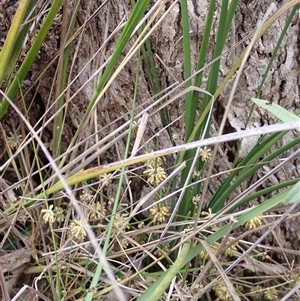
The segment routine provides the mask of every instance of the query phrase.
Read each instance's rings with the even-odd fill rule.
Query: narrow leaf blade
[[[291,189],[284,201],[285,204],[297,203],[300,202],[300,181],[298,181]]]
[[[296,115],[290,112],[281,106],[277,104],[269,102],[270,101],[254,98],[252,98],[252,101],[259,106],[265,109],[274,115],[279,119],[284,122],[299,121],[300,123],[300,118]]]

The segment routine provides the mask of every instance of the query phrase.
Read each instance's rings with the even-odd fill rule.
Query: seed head
[[[154,223],[163,223],[169,215],[169,211],[168,207],[165,206],[161,207],[158,205],[154,205],[150,210],[150,212],[153,218]]]
[[[163,167],[158,166],[154,167],[150,165],[148,165],[146,170],[142,173],[144,174],[148,177],[147,182],[152,185],[157,185],[166,179],[166,174]]]
[[[212,158],[212,154],[211,149],[205,146],[204,148],[200,149],[200,150],[199,154],[203,162],[204,160],[205,162],[211,159]]]
[[[259,215],[249,220],[245,225],[246,228],[250,230],[253,229],[254,229],[262,225],[262,214],[259,214]]]
[[[55,221],[55,215],[52,209],[53,207],[53,205],[51,205],[47,208],[49,209],[43,209],[42,208],[41,213],[44,213],[43,218],[45,222],[46,223],[53,224]]]
[[[83,222],[80,220],[74,220],[70,225],[70,229],[73,236],[77,238],[84,239],[86,236],[86,231]]]

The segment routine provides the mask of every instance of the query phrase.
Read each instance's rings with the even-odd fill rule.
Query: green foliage
[[[286,109],[279,105],[275,103],[273,105],[272,101],[268,101],[254,98],[253,97],[252,101],[259,106],[265,109],[274,115],[279,119],[284,122],[296,121],[300,121],[300,118],[296,115],[286,110]]]
[[[177,274],[181,268],[184,264],[186,257],[189,252],[191,246],[191,242],[188,242],[183,245],[181,250],[177,259],[172,265],[169,270],[164,273],[161,277],[159,277],[157,281],[145,291],[141,297],[136,300],[140,301],[144,301],[151,300],[155,301],[160,299],[161,296],[164,292],[169,286],[174,277],[176,277]]]
[[[12,82],[7,89],[6,94],[8,98],[12,99],[17,93],[21,84],[25,78],[36,57],[49,30],[53,23],[56,16],[58,12],[61,7],[63,0],[54,0],[52,5],[38,34],[34,40],[22,64],[16,73]],[[6,66],[8,66],[8,70],[12,71],[9,65],[9,61],[12,55],[5,53],[11,51],[16,44],[18,50],[20,51],[22,45],[20,41],[23,41],[26,32],[20,30],[20,38],[19,43],[17,43],[18,39],[18,29],[20,25],[27,13],[29,13],[30,6],[28,5],[33,5],[34,1],[23,1],[27,3],[27,5],[23,7],[23,5],[18,6],[21,11],[20,16],[16,15],[16,26],[15,30],[8,35],[7,40],[11,41],[8,45],[3,47],[0,61],[4,62],[2,67],[0,67],[1,73],[0,79],[2,80],[4,75],[8,75]],[[7,100],[3,98],[0,104],[0,120],[2,119],[8,108],[9,104]],[[27,31],[29,28],[29,25],[25,27]]]
[[[228,83],[232,82],[241,63],[246,60],[247,50],[242,51],[239,57],[234,57],[231,67],[227,75],[220,74],[220,67],[228,46],[227,41],[233,28],[239,4],[238,0],[209,1],[203,32],[194,66],[192,56],[192,41],[189,14],[189,4],[187,0],[174,1],[171,5],[180,7],[180,21],[182,36],[177,43],[182,48],[183,80],[171,92],[181,87],[185,89],[169,100],[165,100],[169,93],[162,89],[153,46],[155,28],[163,18],[165,1],[155,8],[157,15],[141,24],[141,20],[151,8],[150,0],[134,2],[103,73],[99,75],[91,97],[66,152],[61,151],[69,102],[68,93],[71,86],[69,77],[72,48],[80,1],[75,1],[70,21],[68,16],[69,1],[54,0],[46,11],[42,23],[22,61],[19,55],[34,20],[31,16],[37,1],[21,1],[0,54],[0,82],[5,91],[0,106],[0,121],[5,116],[10,104],[17,110],[14,104],[16,95],[20,94],[23,99],[21,86],[29,72],[54,21],[58,14],[63,14],[63,27],[60,33],[60,49],[58,53],[53,120],[53,138],[48,149],[34,127],[22,116],[22,125],[13,134],[30,132],[28,137],[18,144],[18,150],[13,154],[9,138],[4,135],[5,147],[3,153],[7,159],[0,171],[6,181],[10,163],[14,166],[15,173],[23,186],[17,193],[23,197],[12,201],[3,211],[6,223],[0,224],[3,233],[7,233],[12,249],[15,245],[28,244],[24,237],[40,230],[42,223],[49,223],[50,234],[47,239],[51,244],[49,248],[54,255],[42,264],[37,263],[39,273],[44,274],[55,300],[74,298],[87,301],[103,297],[114,288],[120,301],[125,299],[116,283],[115,276],[120,277],[119,284],[126,285],[143,277],[155,278],[151,284],[139,287],[140,295],[137,300],[164,300],[167,290],[179,279],[191,289],[194,279],[202,275],[203,284],[208,281],[198,266],[209,269],[214,263],[220,269],[227,266],[226,273],[238,264],[260,242],[261,238],[244,252],[235,250],[235,262],[214,262],[200,259],[199,254],[206,251],[201,241],[205,241],[212,249],[218,245],[216,256],[219,260],[230,243],[229,237],[234,230],[251,224],[250,230],[261,225],[261,216],[281,204],[296,206],[299,202],[300,178],[286,179],[268,187],[261,185],[287,163],[298,157],[300,140],[299,136],[281,143],[288,135],[288,129],[298,129],[295,125],[300,119],[297,115],[270,100],[263,100],[259,98],[274,61],[298,8],[299,1],[288,1],[257,29],[255,39],[249,35],[250,47],[286,12],[291,10],[278,39],[273,41],[275,46],[257,89],[257,93],[244,128],[248,128],[254,111],[257,105],[285,123],[294,122],[291,127],[278,131],[275,123],[268,134],[262,135],[246,155],[241,156],[240,149],[249,134],[256,135],[260,128],[254,128],[229,135],[220,135],[215,139],[208,137],[219,128],[212,116],[219,97]],[[118,129],[106,135],[100,143],[93,135],[81,141],[80,135],[92,119],[94,110],[110,86],[134,55],[136,70],[132,103],[123,105],[128,112]],[[173,148],[161,149],[160,136],[155,132],[156,149],[146,154],[129,156],[133,141],[148,145],[144,136],[136,133],[136,124],[144,112],[154,116],[153,107],[161,105],[159,111],[162,123],[173,143]],[[218,161],[209,148],[234,139],[239,143],[233,162],[228,162],[228,170],[222,170],[216,175],[211,173],[213,165]],[[176,145],[170,125],[172,121],[168,113],[174,99],[184,97],[183,117],[184,121],[184,145]],[[152,192],[138,200],[133,197],[130,185],[132,178],[139,178],[133,169],[142,165],[151,171],[155,181],[150,181],[143,172],[140,181],[146,181]],[[69,229],[89,240],[77,245],[79,257],[68,255],[66,261],[67,271],[60,270],[61,250],[75,242],[67,237]],[[137,105],[141,68],[147,75],[154,103]],[[105,151],[118,149],[117,145],[126,136],[126,141],[123,154],[115,162],[105,165],[97,157]],[[10,232],[20,211],[34,207],[29,228],[21,232],[16,228]],[[66,200],[74,206],[71,210],[67,205],[64,221],[57,220],[53,208],[58,209]],[[174,172],[164,170],[162,157],[175,154]],[[76,220],[77,216],[81,217],[93,205],[94,220],[87,226],[87,220]],[[107,191],[103,190],[113,177],[119,180],[113,191],[113,201]],[[28,149],[22,152],[30,143],[37,172],[28,169],[31,161]],[[208,194],[205,188],[216,178],[219,182]],[[121,264],[115,269],[111,268],[107,262],[108,258]],[[42,166],[40,147],[50,163]],[[86,277],[84,285],[77,280],[74,271]],[[35,189],[33,178],[37,173],[41,185]],[[72,292],[68,291],[68,283],[80,283]],[[6,193],[16,187],[1,183]],[[110,205],[109,213],[101,207],[102,202]],[[264,201],[250,209],[245,210],[259,199]],[[129,276],[123,271],[129,268],[136,271]],[[121,243],[125,240],[130,246],[130,253]],[[92,249],[87,256],[85,244],[90,244]],[[129,205],[123,208],[122,199],[128,200]],[[84,189],[85,203],[78,189]],[[54,258],[57,270],[50,270]],[[269,171],[270,163],[280,162]],[[171,199],[171,212],[165,209]],[[160,268],[159,272],[150,271],[153,266]],[[78,149],[82,150],[85,143],[85,154],[79,154]],[[158,167],[163,171],[163,175],[157,176]],[[135,263],[140,261],[146,265],[142,268]],[[88,144],[90,138],[94,139],[96,145]],[[157,129],[147,128],[143,132],[151,132]],[[157,216],[166,224],[160,226]],[[103,230],[97,237],[97,242],[95,235],[99,229]],[[202,293],[198,291],[199,300],[203,300]],[[98,189],[93,186],[94,181],[99,183]],[[148,216],[140,217],[148,209]],[[93,198],[99,198],[101,202],[95,202]],[[116,231],[116,220],[120,224]],[[80,203],[75,197],[79,194]],[[28,109],[23,101],[24,110]],[[159,250],[163,255],[156,255]],[[148,223],[145,230],[144,222]]]

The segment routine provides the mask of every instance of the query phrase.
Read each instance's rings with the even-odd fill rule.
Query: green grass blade
[[[300,181],[298,181],[290,191],[287,196],[284,200],[283,203],[288,204],[292,203],[296,203],[300,202]]]
[[[229,0],[223,0],[222,2],[215,48],[213,57],[214,59],[220,56],[223,51],[225,43],[238,2],[237,0],[231,2],[230,6],[228,9]],[[210,128],[210,119],[209,115],[205,115],[207,111],[207,107],[210,106],[211,98],[212,97],[205,93],[200,110],[200,117],[205,116],[197,131],[196,130],[194,139],[199,139],[201,135],[206,137]],[[212,64],[210,71],[206,89],[209,93],[214,94],[216,90],[219,74],[220,59]],[[186,192],[184,198],[179,207],[179,214],[185,216],[190,210],[193,215],[194,209],[194,205],[190,201],[194,195],[198,193],[200,186],[194,188],[194,191],[188,190]],[[195,155],[195,151],[187,151],[183,159],[187,161],[187,167],[183,171],[181,177],[181,188],[184,184],[192,164],[192,159]],[[188,141],[194,129],[194,118],[190,133],[186,132],[185,140]],[[205,164],[200,159],[196,167],[198,171],[202,170]],[[194,100],[193,106],[195,106],[195,99],[192,98],[190,105],[192,109],[192,100]],[[185,116],[190,119],[185,122],[191,122],[192,116]],[[211,26],[209,18],[207,22],[207,27]],[[214,7],[214,2],[212,2],[210,8]],[[192,114],[196,115],[196,109]]]
[[[253,166],[250,166],[255,162],[248,161],[248,163],[244,161],[243,164],[241,162],[240,166],[250,165],[237,175],[235,182],[231,176],[224,182],[219,190],[215,195],[212,200],[209,204],[208,207],[212,209],[213,212],[217,212],[224,207],[226,200],[235,189],[243,182],[250,177],[265,164],[270,161],[277,157],[289,149],[300,143],[300,138],[297,138],[278,149]],[[252,156],[258,158],[262,156],[278,141],[278,137],[276,135],[272,135],[273,140],[268,140],[268,143],[260,147],[258,146],[251,152]]]
[[[16,75],[7,92],[6,93],[9,99],[13,99],[17,92],[19,88],[20,83],[22,83],[38,53],[47,34],[50,28],[53,24],[53,21],[57,14],[62,4],[63,0],[54,0],[54,1],[44,22],[28,53]],[[3,98],[0,104],[0,120],[2,119],[8,108],[9,104],[7,100]]]
[[[122,189],[125,175],[126,167],[124,166],[121,171],[121,172],[115,198],[111,217],[109,223],[106,237],[103,248],[103,254],[106,255],[109,245],[111,242],[115,218],[120,201],[122,193]],[[103,267],[102,262],[99,260],[94,276],[90,285],[91,292],[88,293],[84,301],[91,301],[93,297],[93,290],[96,286],[99,281]],[[133,108],[135,108],[136,104],[137,95],[139,79],[140,61],[140,55],[138,52],[138,59],[137,63],[136,76],[135,89],[133,103]],[[126,147],[124,157],[124,159],[127,159],[129,155],[129,152],[132,132],[130,130],[127,139]],[[131,117],[131,127],[134,120],[134,110],[132,110]]]
[[[136,300],[141,301],[150,301],[148,300],[154,301],[159,300],[159,299],[167,288],[168,288],[171,282],[180,270],[190,249],[191,244],[190,240],[183,245],[182,250],[178,253],[178,257],[169,270],[167,271],[152,285],[142,294],[143,295]]]
[[[248,221],[252,219],[265,212],[266,212],[283,202],[283,201],[287,196],[291,189],[288,189],[282,192],[261,204],[255,207],[247,212],[243,214],[237,219],[237,223],[233,227],[234,229],[244,224]],[[191,263],[192,260],[198,256],[200,252],[205,251],[204,247],[200,244],[199,244],[189,251],[183,259],[180,268],[178,265],[178,270]],[[213,234],[206,238],[206,242],[211,245],[224,237],[227,233],[231,225],[227,224]],[[156,289],[160,289],[160,284],[164,279],[165,275],[163,275],[153,283],[151,287],[153,294]]]
[[[56,158],[61,155],[61,144],[62,134],[63,128],[64,112],[63,108],[65,103],[65,96],[60,94],[65,90],[67,79],[68,70],[70,55],[71,48],[71,44],[68,44],[63,51],[63,62],[59,61],[60,66],[57,68],[61,71],[58,74],[57,78],[56,95],[61,95],[57,101],[55,107],[55,111],[59,112],[55,119],[54,118],[53,131],[54,135],[53,136],[52,147],[53,153],[53,157]],[[72,37],[74,31],[76,20],[78,10],[79,0],[74,2],[74,8],[69,28],[64,30],[67,31],[62,34],[61,39],[67,41]],[[68,17],[68,13],[64,7],[64,18]],[[57,164],[59,164],[59,160],[57,160]],[[67,33],[67,38],[64,37]],[[65,44],[61,46],[62,48]]]
[[[282,182],[279,183],[253,193],[252,193],[239,201],[236,205],[231,207],[230,210],[230,212],[232,212],[237,208],[241,206],[250,202],[250,201],[266,195],[275,191],[279,191],[279,190],[284,188],[288,188],[291,186],[296,184],[300,179],[300,178],[295,178],[297,179],[294,179]]]
[[[115,49],[109,62],[99,81],[94,94],[85,113],[81,123],[79,127],[78,132],[80,131],[83,124],[89,116],[91,111],[95,104],[98,96],[108,80],[110,76],[118,61],[120,56],[129,40],[132,33],[135,28],[144,15],[145,11],[149,4],[151,0],[145,0],[143,1],[137,1],[128,20],[116,45]]]
[[[213,22],[213,18],[215,11],[215,7],[216,1],[212,0],[209,5],[209,9],[206,17],[206,21],[204,31],[200,49],[198,61],[197,66],[197,70],[201,70],[204,66],[207,57],[207,53],[209,44],[210,34]],[[194,84],[195,86],[200,87],[200,86],[202,82],[202,72],[196,75]],[[192,105],[197,104],[197,101],[199,93],[197,91],[193,91],[193,101]],[[194,110],[195,111],[196,110],[196,106],[195,105]]]
[[[150,40],[148,39],[147,39],[141,49],[143,60],[145,66],[145,70],[147,73],[151,88],[154,95],[157,94],[162,91],[161,90],[160,81],[158,75],[156,71],[154,58],[153,57],[153,53]],[[168,117],[167,110],[168,109],[164,108],[159,112],[163,126],[166,127],[169,136],[171,141],[173,140],[172,134],[170,129],[168,126],[170,122]],[[141,30],[139,30],[140,34]]]
[[[17,35],[17,38],[15,42],[14,46],[11,50],[10,48],[11,54],[10,59],[8,64],[6,65],[5,70],[4,78],[9,77],[13,77],[12,73],[15,71],[17,62],[18,59],[24,43],[25,38],[32,23],[28,22],[23,23]],[[27,11],[25,17],[25,21],[29,14],[32,10],[37,1],[35,0],[31,0],[27,8]],[[2,61],[1,57],[0,59],[0,66],[4,61],[5,60]],[[8,33],[7,38],[8,40],[10,37]]]
[[[209,44],[210,34],[213,22],[213,18],[215,11],[215,5],[216,1],[215,0],[211,1],[210,0],[209,8],[206,20],[203,37],[202,39],[197,66],[197,70],[199,70],[203,69],[207,57],[207,53]],[[199,92],[197,91],[193,91],[191,104],[190,105],[190,111],[188,115],[189,117],[190,115],[193,119],[191,123],[194,124],[195,120],[197,105],[198,104]],[[194,85],[198,87],[200,87],[202,82],[202,72],[196,75]],[[200,133],[200,129],[199,131],[200,126],[198,126],[198,128],[192,139],[194,139],[194,137],[199,137]],[[188,141],[191,141],[191,136],[194,130],[194,127],[191,132],[188,133],[189,137]]]
[[[189,20],[188,16],[189,16],[187,0],[180,0],[181,7],[182,23],[183,37],[183,41],[184,63],[184,79],[190,78],[192,69],[191,62],[191,56],[190,39]],[[190,92],[185,94],[185,140],[186,142],[194,126],[195,115],[195,111],[192,111],[192,109],[196,104],[192,105],[192,92]],[[191,80],[187,80],[184,87],[186,88],[192,85]]]
[[[269,102],[269,101],[256,98],[252,98],[252,101],[257,105],[265,109],[274,115],[279,119],[284,122],[297,121],[299,121],[300,123],[300,118],[296,115],[286,110],[286,109],[279,105],[275,103]]]
[[[214,59],[220,56],[223,51],[226,38],[228,34],[228,31],[226,31],[226,27],[224,27],[224,24],[226,24],[227,15],[228,11],[228,0],[223,0],[221,6],[221,10],[219,20],[218,30],[217,34],[216,43],[214,51],[214,55],[213,57]],[[214,94],[216,89],[218,78],[219,68],[220,64],[220,60],[217,60],[216,62],[212,64],[209,75],[208,83],[207,84],[206,89],[209,93]],[[210,100],[210,97],[206,94],[203,99],[202,105],[201,108],[200,115],[202,115]],[[206,124],[207,118],[205,119],[200,131],[204,131],[204,125]],[[205,135],[206,137],[206,132]]]
[[[283,137],[285,133],[277,133],[268,138],[264,141],[254,147],[249,153],[238,165],[235,170],[233,170],[226,180],[222,184],[214,196],[209,205],[210,209],[213,207],[216,211],[219,206],[215,205],[220,201],[220,208],[222,203],[228,196],[228,189],[233,189],[232,185],[235,177],[238,177],[243,171],[245,172],[252,167],[252,165],[258,161],[261,156],[263,156],[268,149],[269,145],[276,143],[279,139]],[[242,167],[242,171],[238,168]],[[226,196],[224,195],[226,191]],[[234,189],[237,187],[236,185]]]
[[[199,137],[201,123],[195,132],[195,122],[197,105],[198,105],[199,92],[193,91],[192,95],[191,100],[185,102],[185,141],[191,141],[195,137]],[[215,10],[215,1],[211,1],[209,7],[208,15],[207,15],[203,38],[201,44],[199,56],[197,66],[197,70],[202,69],[204,65],[206,60],[209,43],[210,34],[212,26],[213,18]],[[186,168],[182,171],[181,178],[186,179],[192,163],[192,159],[195,154],[195,150],[191,150],[183,154],[178,155],[177,159],[177,163],[180,163],[184,160],[186,160]],[[186,215],[187,212],[193,212],[195,207],[193,203],[189,201],[194,193],[190,191],[186,191],[185,196],[182,201],[179,207],[179,215]],[[195,86],[200,87],[202,80],[202,73],[199,73],[195,79]],[[184,181],[182,180],[181,185],[184,185]],[[174,180],[173,186],[175,187],[176,184]],[[198,169],[202,169],[199,166]]]
[[[18,35],[19,32],[23,21],[30,5],[31,0],[27,0],[25,1],[21,1],[18,7],[14,17],[8,33],[4,43],[3,48],[0,54],[0,87],[1,85],[3,80],[6,73],[6,68],[11,58],[13,50],[17,41]]]
[[[182,22],[183,38],[183,42],[184,64],[184,80],[190,77],[192,68],[191,64],[190,41],[189,18],[189,14],[188,9],[187,0],[180,0],[181,8]],[[190,92],[185,94],[185,108],[184,112],[185,116],[185,141],[187,141],[194,127],[194,124],[196,112],[195,108],[197,105],[197,99],[193,104],[192,92]],[[185,215],[190,209],[190,203],[184,201],[190,198],[190,191],[185,191],[185,196],[179,207],[179,215]],[[190,160],[187,160],[187,164],[185,168],[181,174],[181,186],[183,186],[186,178],[187,178],[191,163]],[[191,79],[185,82],[185,88],[186,88],[192,85]],[[190,152],[187,152],[186,156],[191,156]],[[175,184],[176,179],[175,177],[173,186]]]

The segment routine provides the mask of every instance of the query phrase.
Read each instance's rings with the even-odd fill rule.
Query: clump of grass
[[[262,189],[263,182],[298,156],[300,141],[298,137],[280,144],[289,130],[299,129],[299,116],[291,115],[295,123],[274,124],[267,127],[250,129],[227,135],[222,134],[231,106],[234,94],[252,47],[275,21],[289,11],[285,26],[275,45],[274,51],[258,89],[262,90],[272,64],[297,10],[294,2],[289,1],[273,13],[269,11],[254,32],[247,47],[233,62],[228,74],[222,77],[219,71],[229,34],[233,27],[239,1],[210,1],[195,67],[191,55],[192,40],[188,4],[186,0],[150,4],[150,1],[133,1],[130,13],[110,37],[106,28],[98,56],[91,40],[89,47],[95,51],[95,62],[92,58],[76,76],[80,77],[85,69],[101,61],[105,69],[97,69],[78,90],[93,85],[88,103],[79,121],[72,120],[71,106],[76,100],[76,82],[73,78],[74,66],[80,58],[81,39],[94,30],[93,18],[98,14],[107,17],[107,27],[113,4],[101,5],[95,14],[82,14],[79,1],[56,1],[27,1],[25,6],[19,6],[0,54],[0,83],[2,100],[0,104],[1,133],[0,152],[0,198],[3,211],[0,221],[1,233],[1,247],[6,250],[26,248],[31,251],[32,261],[24,267],[26,274],[25,284],[35,284],[36,293],[43,299],[62,300],[86,300],[110,298],[112,293],[120,300],[206,299],[206,294],[219,300],[240,300],[247,297],[256,300],[273,300],[298,291],[290,283],[296,284],[298,272],[292,267],[287,248],[280,246],[275,251],[283,254],[285,261],[277,262],[268,254],[269,248],[262,242],[292,211],[298,203],[299,178],[290,179]],[[182,38],[178,41],[183,53],[183,80],[163,90],[157,68],[153,37],[157,28],[175,9],[180,7]],[[59,47],[56,55],[43,67],[56,69],[51,89],[55,91],[50,97],[40,120],[32,122],[27,97],[29,92],[25,82],[44,42],[59,19]],[[135,69],[131,95],[126,95],[132,102],[122,104],[122,113],[98,109],[112,88],[115,94],[119,76],[127,72],[127,62],[132,62]],[[241,159],[239,155],[239,145],[233,162],[228,162],[228,168],[218,170],[220,144],[234,140],[240,141],[252,135],[260,135],[257,144]],[[168,112],[179,98],[184,98],[182,131],[184,143],[178,146],[173,140],[173,123]],[[220,126],[214,121],[213,110],[226,85],[235,80]],[[137,102],[141,94],[142,70],[149,79],[148,88],[153,97],[145,103]],[[268,222],[268,213],[282,202],[290,208],[273,221]],[[288,120],[282,107],[271,107],[270,112],[283,121]],[[14,293],[7,288],[11,282],[6,279],[0,283],[4,291]],[[269,104],[257,98],[253,101],[267,110]],[[108,59],[105,48],[109,43],[115,43]],[[156,119],[163,128],[153,129],[150,124]],[[261,230],[262,236],[253,240],[250,235]],[[46,140],[49,127],[53,130],[51,139]],[[207,49],[214,38],[212,54]],[[19,120],[16,127],[12,125],[16,115]],[[108,124],[100,128],[103,116]],[[71,127],[71,135],[65,139],[65,134]],[[29,89],[36,89],[37,78]],[[48,76],[45,69],[38,77]],[[29,40],[28,48],[24,47],[25,39]],[[281,163],[270,169],[274,161]],[[218,132],[217,136],[209,138],[210,134]],[[213,36],[213,24],[217,24]]]

